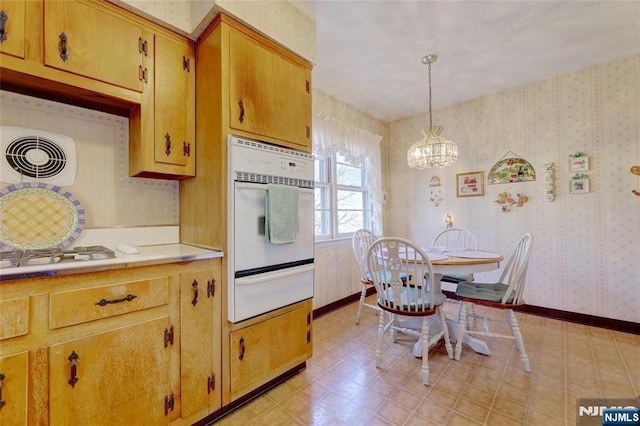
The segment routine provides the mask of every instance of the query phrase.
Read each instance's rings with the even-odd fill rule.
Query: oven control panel
[[[245,138],[229,136],[229,170],[233,173],[242,172],[314,181],[313,163],[313,157],[310,153],[293,150]]]

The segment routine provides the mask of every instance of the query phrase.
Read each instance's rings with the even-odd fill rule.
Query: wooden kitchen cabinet
[[[156,33],[148,36],[152,43],[149,48],[149,55],[154,57],[154,63],[148,66],[148,84],[154,89],[143,93],[143,104],[133,112],[130,123],[130,143],[129,172],[131,176],[170,178],[182,178],[195,176],[195,48],[192,41]],[[141,128],[140,133],[132,130]]]
[[[6,377],[2,381],[2,399],[8,402],[0,411],[0,424],[40,424],[63,425],[71,424],[112,425],[150,424],[191,424],[221,407],[221,322],[219,284],[221,273],[221,259],[215,258],[179,263],[127,268],[108,271],[0,282],[0,372]],[[194,306],[194,282],[198,281],[198,299]]]
[[[195,49],[193,41],[105,1],[75,0],[0,0],[0,10],[5,10],[7,41],[0,44],[0,83],[4,89],[129,117],[129,175],[139,177],[173,179],[182,179],[195,176]]]
[[[170,344],[164,340],[165,332],[172,329],[167,315],[159,318],[101,333],[52,345],[49,352],[50,388],[50,425],[88,424],[95,425],[126,425],[139,424],[142,417],[145,424],[168,424],[168,415],[173,409],[174,397],[171,393],[169,379],[169,360]]]
[[[28,389],[28,354],[25,350],[16,354],[0,357],[0,399],[2,406],[0,409],[0,424],[5,425],[27,425]]]
[[[249,134],[254,138],[272,140],[281,145],[307,151],[311,151],[311,68],[285,55],[271,44],[232,27],[229,31],[228,49],[229,83],[229,124],[232,129]]]
[[[143,59],[145,55],[147,42],[143,37],[143,26],[133,21],[125,19],[112,10],[101,7],[99,3],[76,0],[77,1],[44,1],[44,64],[48,66],[133,90],[142,92],[145,80]]]
[[[195,414],[194,420],[198,420],[221,407],[221,299],[219,294],[220,278],[220,267],[218,262],[214,268],[180,274],[181,356],[180,376],[181,380],[181,418],[187,418]]]
[[[4,0],[0,2],[0,53],[10,55],[24,59],[25,55],[25,36],[26,0]]]
[[[274,378],[311,357],[312,351],[311,320],[311,301],[300,303],[298,308],[293,310],[256,323],[230,333],[229,338],[231,373],[231,395],[234,400]]]

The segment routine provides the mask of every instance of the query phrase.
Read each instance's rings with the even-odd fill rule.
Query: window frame
[[[320,165],[324,169],[319,177],[326,173],[326,181],[314,181],[315,188],[328,191],[328,206],[322,206],[318,210],[314,193],[314,216],[319,210],[328,211],[328,222],[327,229],[322,228],[324,232],[320,234],[315,234],[316,241],[329,241],[347,239],[351,238],[355,231],[343,232],[339,232],[339,212],[338,208],[339,204],[338,195],[339,191],[358,192],[362,194],[362,209],[355,209],[352,211],[362,212],[362,224],[357,228],[370,228],[371,219],[371,210],[369,200],[370,196],[368,191],[366,177],[366,161],[361,161],[359,165],[355,165],[342,156],[345,161],[338,161],[339,154],[322,155],[316,154],[316,166]],[[361,177],[362,186],[357,186],[338,183],[338,164],[342,164],[359,169]],[[344,211],[350,211],[346,209]]]

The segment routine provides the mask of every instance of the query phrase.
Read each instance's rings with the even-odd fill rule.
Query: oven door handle
[[[270,272],[262,274],[254,275],[248,277],[236,278],[234,283],[237,285],[254,285],[269,281],[282,279],[291,276],[314,271],[314,265],[312,264],[289,268],[278,271]]]
[[[267,191],[267,184],[256,183],[248,182],[236,181],[235,184],[235,188],[238,189],[255,189]],[[302,188],[298,187],[299,191],[303,193],[314,193],[314,190],[311,188]]]

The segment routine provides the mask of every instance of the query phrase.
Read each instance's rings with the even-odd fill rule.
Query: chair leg
[[[367,290],[367,286],[363,283],[359,302],[358,310],[356,316],[356,324],[359,324],[364,303],[365,303],[366,294]]]
[[[447,319],[444,311],[440,306],[437,311],[444,333],[445,345],[449,359],[453,359],[453,349],[450,340],[449,331],[447,321]]]
[[[520,352],[520,357],[525,371],[530,373],[530,366],[529,359],[525,351],[524,344],[523,340],[516,317],[514,312],[510,308],[506,312],[507,320],[511,328],[514,337],[517,350]]]
[[[429,330],[431,322],[432,321],[428,321],[426,315],[422,320],[421,332],[422,336],[422,345],[421,349],[422,353],[422,379],[424,385],[429,385],[429,367],[428,363],[429,341]],[[446,324],[444,328],[446,331]]]
[[[379,324],[377,340],[376,349],[376,367],[380,368],[382,359],[382,352],[383,338],[385,331],[385,316],[382,312],[379,316]]]
[[[458,333],[455,351],[455,360],[460,360],[461,355],[462,351],[462,344],[467,331],[468,324],[467,319],[467,302],[463,302],[461,301],[459,310],[458,319]]]

